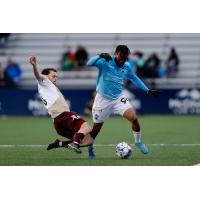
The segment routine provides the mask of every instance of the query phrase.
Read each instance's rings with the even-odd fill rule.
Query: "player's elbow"
[[[86,66],[90,67],[94,65],[93,64],[92,60],[89,60],[86,64]]]
[[[40,81],[44,80],[44,77],[39,75],[35,75],[36,80],[40,82]]]
[[[90,67],[93,66],[95,66],[97,61],[100,59],[99,55],[95,56],[89,59],[86,65]]]

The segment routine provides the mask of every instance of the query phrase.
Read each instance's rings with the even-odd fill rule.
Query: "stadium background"
[[[200,163],[198,152],[200,148],[199,139],[200,89],[200,34],[172,34],[168,33],[150,34],[121,34],[117,33],[107,34],[60,34],[11,34],[5,44],[0,50],[0,62],[4,67],[8,56],[18,63],[22,69],[22,79],[18,88],[0,88],[0,118],[1,145],[0,149],[1,153],[0,165],[192,165]],[[37,56],[40,69],[50,66],[55,67],[59,70],[58,74],[59,78],[58,84],[66,98],[70,101],[71,110],[84,114],[84,108],[91,93],[95,88],[95,85],[97,73],[96,69],[92,69],[65,71],[60,71],[60,62],[62,54],[66,49],[70,45],[73,52],[78,45],[84,46],[87,50],[90,57],[99,53],[104,52],[113,53],[115,48],[119,44],[124,44],[128,45],[132,52],[137,51],[142,51],[146,59],[153,52],[157,53],[162,62],[161,66],[165,69],[165,61],[167,58],[171,47],[175,47],[178,53],[180,60],[179,71],[175,77],[147,78],[143,80],[150,86],[162,91],[161,99],[157,100],[146,96],[142,91],[129,87],[127,93],[133,105],[139,114],[142,126],[144,140],[150,147],[152,153],[146,157],[142,157],[136,149],[131,159],[124,161],[120,160],[115,156],[114,147],[117,143],[125,140],[131,144],[132,136],[129,125],[125,120],[115,117],[109,119],[101,133],[98,137],[96,142],[97,160],[92,163],[88,161],[85,153],[81,156],[73,155],[65,150],[50,152],[45,152],[45,145],[56,137],[50,119],[43,116],[47,115],[39,98],[37,92],[37,86],[32,73],[32,69],[28,62],[28,57],[33,54]],[[91,115],[86,118],[92,126]],[[8,158],[4,155],[10,155]]]

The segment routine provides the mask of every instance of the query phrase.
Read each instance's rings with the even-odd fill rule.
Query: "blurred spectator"
[[[71,48],[72,47],[68,47],[66,51],[62,56],[61,64],[61,68],[63,71],[70,70],[71,70],[75,67],[76,63],[76,58],[74,53],[72,53]]]
[[[139,51],[137,51],[132,54],[131,55],[129,58],[129,62],[131,63],[134,68],[133,70],[137,73],[138,69],[142,68],[144,66],[144,62],[145,62],[143,57],[143,53]]]
[[[7,65],[4,71],[4,75],[5,81],[7,87],[14,87],[18,86],[19,83],[21,78],[22,72],[20,66],[16,63],[14,62],[9,58],[7,62]]]
[[[5,45],[10,34],[11,33],[0,33],[0,48],[5,46]]]
[[[145,74],[144,70],[145,62],[143,53],[139,51],[135,51],[137,52],[133,53],[133,60],[135,60],[136,64],[136,70],[135,70],[137,75],[141,77],[144,77],[144,72]]]
[[[85,48],[81,46],[78,46],[76,51],[75,54],[77,62],[77,64],[80,70],[80,67],[84,67],[85,66],[88,59],[88,54]]]
[[[179,58],[179,57],[175,49],[176,48],[171,48],[170,53],[166,62],[167,77],[175,77],[178,71],[179,61],[180,63]]]
[[[138,71],[143,69],[144,63],[145,62],[143,57],[143,53],[139,51],[136,51],[132,53],[129,57],[129,62],[133,70],[137,75],[138,73]],[[126,81],[125,82],[126,87],[132,87],[132,82],[128,80]],[[141,74],[138,75],[141,76]]]
[[[132,58],[134,58],[136,62],[138,67],[141,68],[143,67],[145,62],[144,59],[143,53],[139,51],[135,52],[133,55],[134,57]]]
[[[0,62],[0,87],[4,87],[5,85],[4,74],[4,70]]]
[[[96,90],[93,90],[92,93],[91,93],[89,98],[87,102],[84,110],[84,114],[88,116],[91,116],[92,114],[92,108],[96,94]]]
[[[146,61],[145,64],[144,76],[148,78],[155,78],[159,77],[160,64],[161,62],[157,54],[156,53],[152,53]]]

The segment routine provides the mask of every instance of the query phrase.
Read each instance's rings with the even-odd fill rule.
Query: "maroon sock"
[[[69,143],[70,143],[74,142],[71,140],[67,140],[69,141],[62,141],[62,147],[67,147]]]
[[[76,133],[73,138],[74,142],[78,143],[79,144],[80,144],[85,135],[82,133]]]

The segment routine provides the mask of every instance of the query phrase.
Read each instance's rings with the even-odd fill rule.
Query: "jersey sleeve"
[[[98,55],[96,56],[95,56],[89,59],[87,63],[87,66],[91,67],[95,66],[93,67],[101,68],[104,64],[105,60],[99,57],[101,56]]]
[[[129,69],[127,74],[126,79],[131,81],[134,85],[143,90],[146,92],[149,90],[148,88],[142,80],[138,77],[130,66],[127,68]]]
[[[38,84],[43,85],[48,85],[49,84],[49,80],[48,79],[45,75],[41,75],[42,78],[39,82],[37,79]]]

